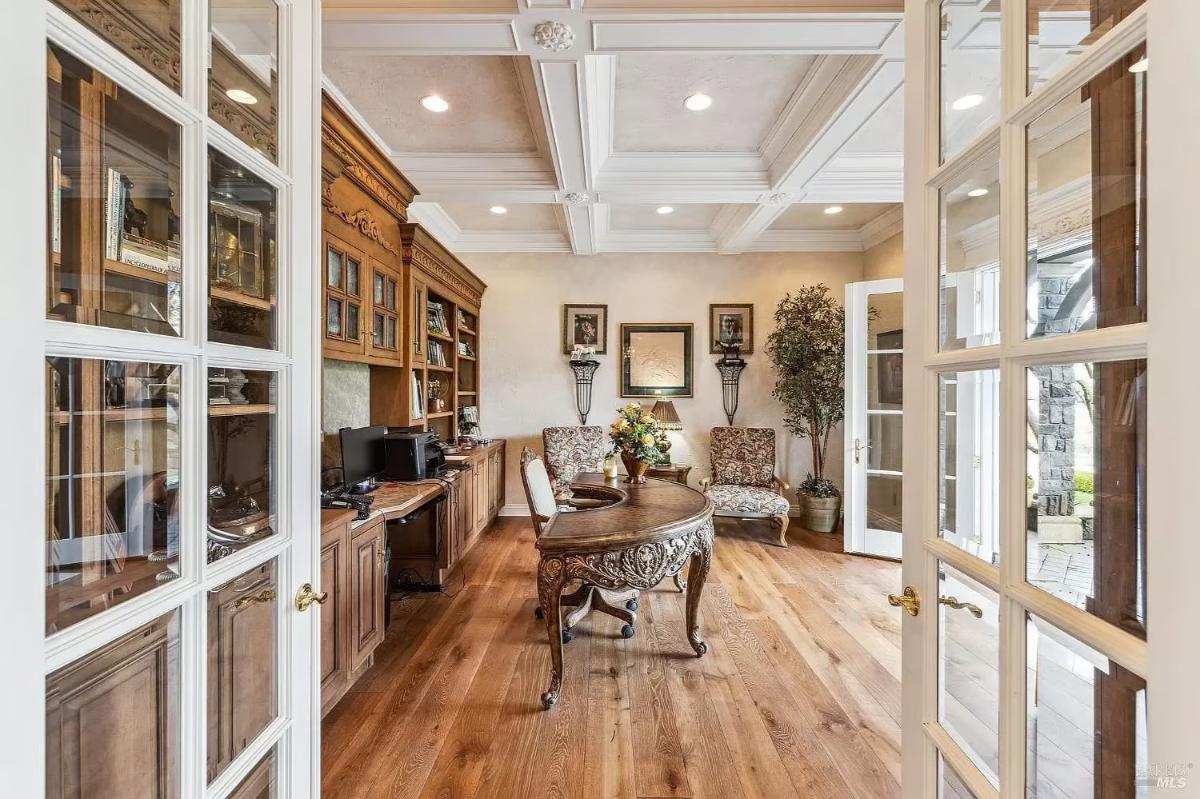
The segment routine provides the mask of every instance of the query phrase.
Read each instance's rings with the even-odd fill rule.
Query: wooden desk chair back
[[[543,460],[528,447],[524,447],[521,456],[521,477],[536,535],[540,537],[545,526],[557,512],[557,506],[552,485]]]

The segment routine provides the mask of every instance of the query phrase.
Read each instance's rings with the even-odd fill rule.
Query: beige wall
[[[607,303],[609,351],[595,377],[590,424],[608,426],[622,400],[618,395],[619,325],[623,322],[692,322],[695,326],[694,398],[674,400],[685,429],[673,435],[673,460],[693,463],[692,484],[708,474],[708,437],[711,427],[725,425],[719,377],[713,365],[718,356],[706,353],[709,303],[750,302],[755,304],[754,351],[742,378],[741,402],[736,422],[740,426],[769,426],[777,429],[779,469],[793,485],[803,479],[811,464],[807,443],[783,431],[781,407],[770,395],[775,381],[764,348],[776,304],[788,291],[819,282],[827,283],[841,302],[846,282],[864,279],[864,253],[775,253],[722,256],[706,254],[620,254],[580,257],[564,254],[465,254],[462,259],[488,283],[481,319],[481,425],[484,435],[509,439],[507,504],[525,509],[518,464],[523,445],[540,452],[542,427],[576,424],[573,378],[560,348],[563,303]],[[830,445],[827,475],[840,484],[842,473],[841,435],[835,434]],[[900,269],[886,242],[875,249],[874,270]]]
[[[887,278],[902,277],[904,268],[903,257],[903,233],[899,233],[867,250],[863,255],[863,280],[871,280]]]

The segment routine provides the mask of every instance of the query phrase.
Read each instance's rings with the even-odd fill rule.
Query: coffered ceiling
[[[898,230],[902,192],[902,0],[331,0],[325,0],[324,57],[327,90],[369,133],[421,192],[411,214],[456,251],[570,251],[575,253],[681,251],[734,253],[761,250],[860,250]],[[688,110],[684,99],[699,93],[712,98],[707,110]],[[440,114],[421,106],[430,95],[443,98],[450,107]],[[844,207],[840,214],[823,213],[830,204]]]

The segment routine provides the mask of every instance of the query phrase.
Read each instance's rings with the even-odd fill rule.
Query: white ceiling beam
[[[409,220],[424,226],[441,243],[448,248],[454,250],[463,230],[445,211],[441,205],[432,202],[418,201],[409,205]]]
[[[726,206],[718,216],[714,224],[717,251],[722,254],[737,254],[750,249],[759,238],[787,208],[787,203],[771,204],[763,204],[754,205]]]
[[[416,18],[397,12],[327,12],[323,15],[322,48],[324,53],[348,51],[378,55],[514,55],[522,51],[513,19],[505,17],[481,19],[463,16],[444,18]]]
[[[598,253],[597,244],[599,239],[598,228],[607,224],[607,207],[591,203],[584,204],[566,204],[560,207],[564,216],[563,223],[566,229],[572,251],[577,255],[592,255]]]
[[[875,18],[840,14],[731,19],[725,18],[591,19],[591,36],[595,53],[612,53],[625,51],[752,52],[756,53],[877,54],[902,22],[897,14],[881,15]]]

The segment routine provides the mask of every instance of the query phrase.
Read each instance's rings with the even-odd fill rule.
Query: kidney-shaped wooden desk
[[[581,473],[574,484],[577,495],[611,500],[611,505],[557,514],[547,525],[536,543],[539,552],[538,587],[540,606],[544,609],[552,658],[551,684],[541,699],[547,710],[559,699],[564,674],[561,627],[560,600],[564,586],[574,578],[608,589],[651,589],[668,576],[677,575],[690,560],[686,605],[686,635],[698,657],[708,650],[700,635],[697,616],[701,595],[711,562],[713,539],[712,505],[704,494],[676,482],[651,478],[642,484],[629,484],[619,477],[608,481],[599,473]]]

